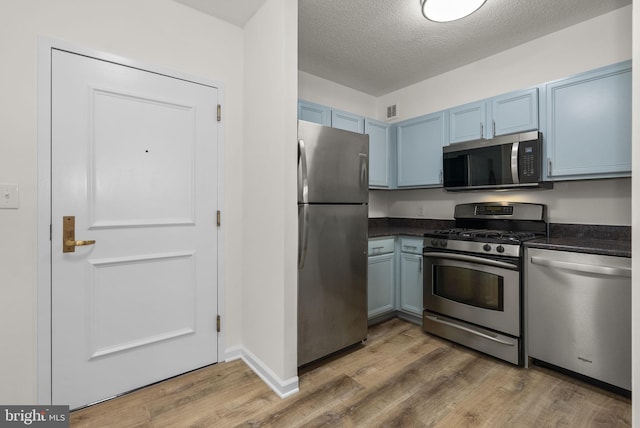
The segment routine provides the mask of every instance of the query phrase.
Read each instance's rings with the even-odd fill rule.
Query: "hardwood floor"
[[[396,318],[370,328],[367,344],[302,370],[299,377],[300,392],[286,399],[280,399],[240,360],[211,366],[151,386],[91,407],[71,412],[70,427],[295,427],[618,427],[631,426],[631,400],[541,367],[522,369],[426,334],[418,326]]]

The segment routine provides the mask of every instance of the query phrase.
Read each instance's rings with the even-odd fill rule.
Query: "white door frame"
[[[221,106],[224,100],[224,89],[221,83],[204,78],[198,77],[106,53],[89,49],[51,38],[40,36],[38,40],[37,162],[37,313],[37,403],[42,405],[51,404],[52,397],[51,324],[51,267],[51,174],[51,50],[57,49],[144,70],[163,75],[217,88]],[[222,210],[223,194],[223,172],[224,120],[218,125],[218,162],[217,166],[218,196],[217,206]],[[218,227],[218,267],[217,271],[218,305],[218,313],[222,318],[224,306],[223,294],[223,229]],[[219,332],[218,337],[218,349],[217,362],[221,361],[224,354],[224,332]]]

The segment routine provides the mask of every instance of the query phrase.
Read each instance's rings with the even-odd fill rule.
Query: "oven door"
[[[426,310],[518,337],[520,336],[520,285],[519,260],[507,261],[456,253],[436,252],[424,252],[424,287],[423,302]]]

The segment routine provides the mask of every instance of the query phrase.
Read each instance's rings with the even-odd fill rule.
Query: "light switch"
[[[15,209],[19,208],[20,203],[19,198],[19,192],[17,184],[0,184],[0,209]]]

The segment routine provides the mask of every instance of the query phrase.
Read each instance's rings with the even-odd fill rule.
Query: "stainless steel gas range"
[[[523,319],[522,242],[547,235],[546,206],[539,204],[500,202],[485,202],[456,205],[454,215],[456,227],[452,229],[431,231],[425,234],[423,255],[424,261],[423,327],[426,331],[515,364],[523,365]]]

